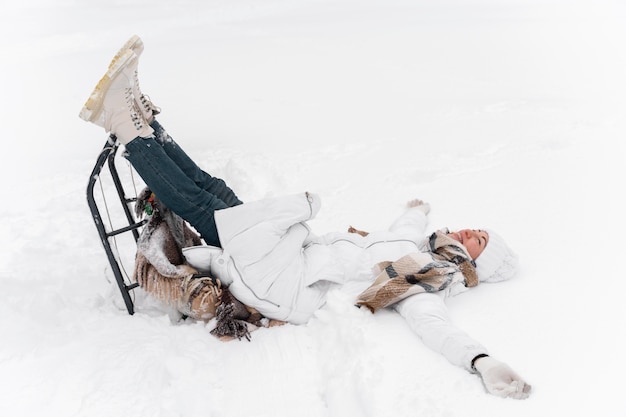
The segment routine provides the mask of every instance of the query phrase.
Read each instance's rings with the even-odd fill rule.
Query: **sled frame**
[[[98,157],[89,179],[87,189],[87,199],[93,220],[113,273],[127,310],[130,315],[134,315],[134,304],[131,291],[140,285],[136,283],[126,284],[120,265],[121,261],[116,256],[112,244],[115,237],[124,233],[132,233],[136,244],[139,238],[139,230],[147,221],[136,221],[130,206],[136,202],[136,197],[128,197],[117,170],[115,159],[120,145],[115,136],[111,133]],[[120,203],[125,214],[127,226],[111,230],[107,230],[101,214],[100,208],[94,197],[94,187],[100,180],[100,176],[105,165],[108,165],[108,171],[112,178]]]

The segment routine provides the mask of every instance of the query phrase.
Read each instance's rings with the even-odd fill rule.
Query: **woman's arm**
[[[407,210],[399,217],[398,217],[390,227],[389,230],[400,235],[409,236],[413,238],[418,238],[423,237],[428,223],[428,219],[427,216],[430,210],[430,205],[418,199],[414,199],[407,203]]]
[[[525,399],[530,395],[531,387],[507,365],[489,356],[486,349],[478,342],[454,325],[450,319],[442,297],[433,293],[421,293],[412,296],[396,304],[395,308],[407,321],[412,330],[416,333],[429,348],[444,355],[451,363],[464,368],[470,372],[480,375],[488,392],[494,395],[519,399]]]
[[[482,345],[453,324],[450,319],[442,297],[433,293],[420,293],[409,297],[395,305],[396,311],[405,318],[411,329],[421,338],[425,345],[435,351],[440,353],[453,364],[464,368],[473,373],[472,361],[476,356],[489,353]]]

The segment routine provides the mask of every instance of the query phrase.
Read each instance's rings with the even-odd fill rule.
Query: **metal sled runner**
[[[139,230],[147,221],[136,221],[129,206],[136,201],[136,197],[128,197],[121,180],[116,164],[116,155],[119,148],[119,143],[114,135],[110,135],[102,150],[90,175],[87,190],[87,198],[90,210],[113,273],[129,314],[134,314],[134,302],[130,292],[139,285],[136,283],[127,284],[122,271],[120,258],[116,255],[114,240],[119,235],[131,232],[136,243],[139,237]],[[94,189],[97,183],[101,181],[101,173],[106,164],[126,219],[125,225],[121,227],[111,227],[111,223],[108,231],[103,219],[99,205],[94,195]]]

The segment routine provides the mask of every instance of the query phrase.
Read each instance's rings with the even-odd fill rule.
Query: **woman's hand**
[[[475,362],[474,367],[481,377],[488,392],[494,395],[505,398],[524,399],[530,395],[531,390],[531,386],[525,382],[522,378],[507,365],[488,356],[478,358]]]
[[[410,208],[418,208],[423,211],[426,216],[430,211],[430,205],[426,202],[420,199],[414,199],[407,202],[407,207]]]

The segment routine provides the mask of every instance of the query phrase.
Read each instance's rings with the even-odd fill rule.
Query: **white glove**
[[[427,203],[419,199],[414,199],[407,202],[407,207],[412,208],[417,208],[421,210],[427,216],[430,211],[430,205]]]
[[[478,371],[488,392],[494,395],[505,398],[508,397],[516,399],[525,399],[530,395],[531,387],[516,373],[507,365],[499,361],[488,356],[477,358],[474,364],[474,368]]]

